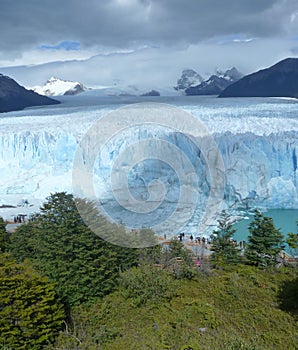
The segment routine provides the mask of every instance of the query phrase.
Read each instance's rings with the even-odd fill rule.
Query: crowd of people
[[[19,214],[21,215],[14,216],[14,222],[15,224],[20,223],[25,223],[25,216],[27,215]]]
[[[188,242],[186,241],[198,243],[200,245],[210,245],[211,243],[211,239],[210,237],[200,236],[194,237],[191,233],[188,240],[184,232],[183,232],[179,234],[177,238],[182,242]]]
[[[211,247],[212,241],[211,237],[199,236],[194,237],[192,234],[188,235],[187,235],[183,232],[181,233],[180,233],[176,236],[174,238],[186,244],[189,243],[196,243],[196,244],[201,246],[207,248],[207,249]],[[246,245],[246,243],[244,240],[239,242],[235,240],[233,240],[233,243],[234,245],[239,247],[241,249],[239,250],[244,250]],[[164,236],[164,240],[167,240],[167,236],[165,234]]]

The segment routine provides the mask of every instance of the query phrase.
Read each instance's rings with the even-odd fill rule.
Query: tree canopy
[[[19,264],[7,253],[0,253],[0,346],[7,346],[13,349],[40,349],[42,346],[54,341],[56,335],[62,328],[62,324],[65,317],[64,308],[58,299],[54,289],[54,284],[49,282],[47,277],[42,277],[35,272],[27,260],[23,264]]]
[[[213,251],[212,256],[212,261],[215,266],[221,267],[239,262],[239,250],[236,246],[233,240],[234,234],[236,230],[232,228],[232,224],[229,215],[224,211],[223,211],[218,221],[218,226],[211,237],[211,245],[212,243],[211,250]]]
[[[13,234],[6,235],[5,222],[0,220],[0,230],[3,234],[0,255],[0,347],[8,350],[52,348],[53,339],[56,338],[55,349],[137,349],[141,347],[161,349],[226,349],[275,349],[294,348],[297,341],[297,269],[284,267],[277,272],[236,263],[239,259],[239,252],[233,241],[234,230],[228,215],[223,211],[212,239],[212,261],[217,268],[232,265],[229,269],[214,269],[207,274],[194,264],[195,257],[183,242],[175,240],[159,245],[154,245],[155,239],[154,233],[147,229],[129,232],[122,227],[107,221],[105,217],[100,215],[94,203],[78,199],[62,191],[51,195],[29,223],[21,225]],[[271,220],[257,211],[249,228],[250,232],[246,253],[248,263],[260,267],[265,267],[274,265],[283,246],[283,237]],[[148,249],[127,248],[144,240]],[[295,248],[297,243],[295,234],[290,234],[287,242]],[[85,211],[83,217],[88,218],[88,226],[83,220],[78,209],[78,202]],[[122,247],[110,242],[124,243]]]
[[[3,252],[7,250],[8,246],[8,235],[6,229],[6,224],[2,217],[0,217],[0,252]]]
[[[31,222],[22,226],[11,235],[10,251],[20,261],[27,258],[31,260],[35,268],[41,273],[48,276],[50,280],[57,283],[57,290],[62,299],[67,303],[71,305],[93,300],[109,293],[117,284],[117,279],[120,271],[138,264],[139,254],[138,249],[119,247],[107,242],[93,233],[91,229],[86,226],[78,212],[74,197],[64,192],[51,195],[41,209],[40,213],[34,216]],[[123,230],[116,225],[110,223],[103,217],[98,217],[97,222],[111,235],[118,230]]]
[[[293,255],[298,256],[298,233],[294,233],[290,232],[287,237],[286,241],[292,251]],[[298,227],[298,220],[296,223]]]
[[[264,216],[259,210],[255,210],[254,217],[253,221],[249,225],[249,230],[250,234],[248,237],[248,243],[245,254],[247,259],[250,264],[260,267],[265,268],[270,266],[274,266],[278,261],[278,257],[282,249],[284,249],[283,236],[280,231],[280,229],[277,229],[274,224],[272,218]]]

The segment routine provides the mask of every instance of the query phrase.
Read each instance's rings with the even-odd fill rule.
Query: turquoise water
[[[276,227],[281,229],[281,231],[284,235],[286,237],[289,232],[297,233],[297,227],[296,222],[298,219],[298,209],[271,209],[263,213],[263,214],[272,218]],[[248,226],[250,222],[254,219],[252,214],[248,214],[249,219],[244,219],[240,221],[233,225],[236,230],[234,237],[237,241],[245,240],[246,242],[249,234],[248,230]]]

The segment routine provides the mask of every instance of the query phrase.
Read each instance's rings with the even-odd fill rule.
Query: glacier
[[[222,208],[248,208],[252,207],[298,209],[297,173],[298,133],[297,100],[271,98],[263,99],[235,99],[219,100],[214,97],[168,98],[150,98],[149,100],[173,104],[203,121],[212,135],[223,158],[224,166],[225,185]],[[21,211],[29,213],[38,209],[38,205],[51,193],[58,191],[73,192],[72,183],[73,161],[79,145],[87,131],[105,115],[121,106],[136,102],[143,102],[142,98],[100,99],[93,93],[87,97],[61,98],[62,104],[57,106],[27,109],[23,111],[2,114],[0,120],[0,205],[16,205],[25,198],[33,205],[28,208],[0,208],[0,215],[7,218]],[[206,169],[206,160],[192,142],[182,133],[164,130],[163,128],[150,129],[134,128],[110,140],[102,157],[97,160],[94,170],[94,182],[97,195],[105,206],[105,210],[115,219],[132,227],[141,227],[169,216],[179,196],[179,178],[167,163],[162,160],[162,150],[159,159],[150,159],[134,166],[131,170],[128,180],[130,191],[135,198],[146,201],[149,197],[148,186],[153,180],[159,180],[163,185],[167,205],[162,205],[150,216],[133,214],[129,216],[123,214],[113,199],[113,194],[109,185],[109,178],[116,158],[128,146],[141,139],[162,139],[174,145],[182,151],[195,167],[198,178],[198,210],[194,213],[186,230],[195,233],[198,218],[201,214],[200,206],[204,207],[210,191],[210,175]],[[172,161],[173,165],[184,161],[176,155]]]

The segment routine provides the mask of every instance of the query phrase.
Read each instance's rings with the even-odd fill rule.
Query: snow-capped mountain
[[[219,94],[227,87],[233,83],[239,80],[243,75],[234,67],[233,67],[223,72],[217,69],[216,74],[212,75],[206,80],[202,81],[198,84],[190,86],[184,89],[185,95],[215,95]]]
[[[87,89],[82,83],[78,82],[68,81],[60,79],[55,77],[50,77],[52,78],[48,79],[44,86],[37,86],[33,88],[33,91],[41,95],[50,96],[72,95],[74,95],[78,94],[87,90]]]
[[[195,86],[203,82],[203,80],[202,76],[192,69],[186,69],[184,70],[183,70],[180,78],[178,79],[177,84],[174,88],[174,89],[178,91],[181,90],[183,91],[188,88],[191,87]]]
[[[232,67],[224,72],[217,70],[216,74],[218,77],[226,79],[226,80],[234,82],[237,81],[243,77],[243,74],[238,71],[235,67]]]
[[[19,110],[23,109],[27,107],[46,105],[56,104],[60,103],[60,102],[44,96],[41,96],[30,90],[25,89],[24,87],[19,85],[16,81],[9,77],[4,75],[0,74],[0,113],[5,112]]]

